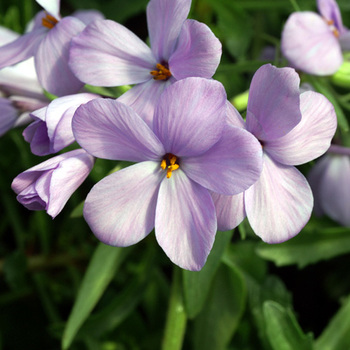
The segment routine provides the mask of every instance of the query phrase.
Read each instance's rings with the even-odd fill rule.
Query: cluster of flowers
[[[255,233],[268,243],[282,242],[298,234],[310,218],[313,206],[313,196],[308,181],[294,166],[311,161],[326,152],[336,131],[337,123],[333,105],[322,95],[313,91],[299,92],[300,78],[293,68],[277,68],[269,64],[261,67],[252,78],[245,121],[228,101],[223,85],[212,79],[221,59],[221,43],[206,25],[187,18],[192,0],[151,0],[146,8],[151,48],[121,24],[105,19],[97,12],[81,12],[61,19],[59,12],[59,0],[36,0],[45,10],[37,15],[30,31],[0,48],[0,69],[34,56],[36,72],[41,86],[58,97],[50,103],[41,97],[39,106],[30,114],[34,120],[24,131],[23,135],[35,155],[54,154],[76,141],[82,148],[58,155],[18,175],[12,185],[19,201],[30,210],[45,210],[54,218],[62,209],[71,195],[86,178],[93,167],[95,158],[130,161],[136,163],[104,178],[92,188],[85,201],[84,216],[95,236],[107,245],[128,246],[139,242],[155,228],[156,239],[169,258],[180,267],[191,270],[201,270],[212,247],[217,230],[233,230],[246,216]],[[129,84],[134,86],[116,100],[82,91],[84,84],[99,86],[120,86]]]

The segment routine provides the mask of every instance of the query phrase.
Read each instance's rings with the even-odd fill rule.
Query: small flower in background
[[[326,155],[317,161],[308,175],[308,179],[312,188],[315,200],[315,204],[314,211],[316,215],[321,215],[325,214],[337,222],[344,226],[350,226],[350,149],[336,145],[331,145]]]
[[[217,209],[219,229],[227,229],[237,226],[246,215],[254,232],[266,242],[271,243],[278,243],[289,239],[298,234],[310,218],[313,204],[312,192],[306,179],[294,166],[306,163],[322,155],[328,148],[336,129],[337,123],[335,112],[332,104],[322,95],[312,91],[304,92],[299,97],[299,76],[292,68],[277,68],[270,65],[264,65],[255,74],[251,83],[245,128],[249,131],[260,141],[263,152],[263,169],[259,180],[243,193],[232,197],[213,195],[214,201]],[[241,117],[232,108],[228,118],[234,125],[244,127],[244,123]]]
[[[350,32],[347,28],[343,26],[340,10],[335,0],[318,0],[317,3],[320,15],[316,13],[307,11],[293,13],[288,19],[282,32],[281,47],[283,55],[288,59],[291,65],[295,68],[310,74],[323,76],[334,74],[339,68],[343,61],[342,50],[346,51],[350,49]]]
[[[58,152],[75,141],[71,126],[71,122],[76,109],[82,104],[101,96],[89,93],[81,93],[57,98],[50,103],[49,105],[31,113],[32,120],[34,120],[23,132],[24,139],[30,143],[32,153],[36,155],[42,156]]]
[[[42,89],[38,81],[35,70],[33,59],[29,59],[16,65],[0,70],[0,108],[1,112],[0,121],[0,137],[9,130],[14,127],[26,124],[30,121],[29,112],[44,106],[49,102],[42,92]],[[0,26],[0,47],[16,40],[19,36],[18,34],[5,28]]]
[[[180,267],[191,270],[201,270],[212,247],[217,229],[217,221],[214,204],[209,191],[217,192],[229,195],[242,192],[256,181],[261,171],[261,147],[254,137],[245,130],[226,124],[226,94],[222,85],[216,81],[199,78],[187,78],[173,84],[164,91],[155,109],[152,128],[131,108],[117,100],[105,99],[95,99],[78,108],[72,122],[74,135],[78,143],[95,157],[136,162],[136,164],[107,176],[93,187],[86,199],[84,209],[84,216],[96,237],[106,244],[117,246],[127,246],[137,243],[149,234],[154,227],[157,241],[171,260]]]
[[[119,101],[131,106],[151,127],[154,107],[160,95],[168,85],[187,77],[196,77],[211,78],[215,72],[219,64],[221,56],[221,43],[206,25],[197,21],[187,19],[191,4],[191,0],[151,0],[147,7],[147,19],[151,48],[125,27],[110,20],[96,21],[90,25],[72,41],[69,63],[72,70],[80,80],[91,85],[104,86],[117,86],[131,84],[136,85],[120,97]]]
[[[18,175],[12,182],[12,188],[17,194],[17,200],[28,209],[33,210],[46,210],[49,215],[54,218],[59,214],[68,200],[75,190],[79,187],[89,174],[94,164],[94,158],[81,148],[73,151],[59,155],[29,169]]]
[[[60,96],[77,92],[85,85],[75,77],[68,65],[68,59],[69,47],[71,39],[85,28],[85,24],[80,19],[69,16],[62,19],[59,12],[60,0],[36,0],[46,10],[38,13],[35,18],[33,28],[28,32],[6,45],[0,47],[0,69],[20,62],[34,56],[35,60],[35,66],[39,81],[43,88],[55,95]],[[87,15],[91,16],[90,21],[103,16],[89,11]],[[77,14],[81,17],[81,13]]]

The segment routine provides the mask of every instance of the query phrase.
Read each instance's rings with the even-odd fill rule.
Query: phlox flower
[[[71,126],[71,121],[76,110],[80,105],[101,96],[90,93],[79,93],[81,94],[70,95],[54,99],[49,105],[33,112],[30,115],[34,120],[23,132],[24,139],[29,142],[32,153],[36,155],[42,156],[58,152],[75,141]]]
[[[68,65],[68,55],[70,42],[72,38],[83,30],[85,26],[84,22],[76,17],[70,16],[63,18],[60,15],[60,0],[35,0],[45,9],[36,15],[32,29],[14,41],[4,46],[0,47],[0,69],[6,67],[10,66],[34,56],[37,75],[42,87],[51,93],[60,96],[77,92],[82,88],[83,83],[75,77]],[[96,18],[102,18],[102,15],[97,15],[95,12],[89,13],[91,21]]]
[[[271,243],[278,243],[289,239],[298,234],[310,218],[313,205],[313,197],[309,184],[303,175],[294,166],[306,163],[322,155],[328,148],[335,132],[337,123],[334,109],[331,103],[322,95],[312,91],[304,92],[299,97],[299,75],[291,68],[277,68],[270,65],[264,65],[255,74],[251,83],[247,110],[246,123],[232,109],[229,118],[230,122],[245,128],[259,140],[263,151],[263,168],[259,180],[243,193],[236,196],[225,196],[213,194],[214,201],[217,209],[219,229],[229,229],[238,225],[246,215],[254,232],[266,242]]]
[[[124,26],[110,20],[96,21],[85,28],[85,30],[72,40],[69,63],[72,70],[80,80],[90,85],[105,86],[119,86],[129,84],[136,85],[120,97],[120,101],[130,106],[151,126],[154,106],[161,93],[168,85],[187,77],[196,77],[211,78],[215,72],[221,57],[221,43],[206,25],[197,21],[187,19],[191,4],[191,0],[151,0],[147,7],[147,21],[151,48]]]
[[[152,128],[131,108],[117,100],[105,99],[95,99],[79,107],[74,115],[72,125],[75,138],[80,145],[95,157],[136,162],[135,164],[109,175],[95,185],[86,198],[84,209],[84,216],[91,229],[98,239],[107,244],[114,246],[127,246],[137,243],[145,237],[155,228],[155,235],[159,244],[173,262],[183,268],[191,270],[201,270],[212,247],[217,229],[217,222],[214,204],[211,195],[211,191],[226,194],[238,193],[246,189],[258,179],[261,169],[261,147],[254,137],[244,130],[226,124],[226,94],[222,85],[218,82],[201,78],[187,78],[173,84],[164,91],[155,107]]]
[[[59,214],[70,197],[86,178],[90,172],[94,164],[94,158],[85,151],[81,149],[77,149],[54,157],[19,174],[12,182],[12,188],[17,194],[17,200],[28,209],[33,210],[46,210],[48,214],[54,218]]]
[[[314,211],[316,215],[321,215],[326,214],[334,220],[344,226],[350,226],[350,149],[336,145],[332,145],[326,155],[319,160],[313,167],[308,175],[308,179],[310,183],[315,199],[315,204]]]
[[[0,70],[0,108],[1,112],[0,121],[0,136],[7,132],[11,128],[24,124],[30,121],[29,112],[44,106],[49,102],[42,92],[42,89],[38,81],[36,74],[33,60],[29,59],[16,65]],[[5,45],[17,39],[20,35],[4,27],[0,27],[0,46]]]
[[[302,12],[295,12],[289,17],[282,32],[281,47],[283,55],[287,58],[293,67],[309,74],[318,75],[330,75],[335,73],[339,68],[343,61],[342,50],[350,50],[350,32],[347,28],[343,26],[340,10],[335,0],[317,0],[318,9],[320,14],[308,11]]]

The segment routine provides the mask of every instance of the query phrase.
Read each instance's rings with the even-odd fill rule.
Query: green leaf
[[[246,303],[246,297],[247,293],[245,284],[242,276],[236,268],[221,265],[215,277],[207,300],[205,306],[194,322],[194,350],[222,350],[226,348],[238,326],[244,311]]]
[[[76,300],[66,325],[62,340],[62,349],[68,349],[76,334],[90,313],[101,297],[103,293],[114,276],[117,270],[129,252],[131,248],[121,248],[108,246],[102,243],[100,243],[96,249],[88,267],[81,286]]]
[[[335,316],[332,319],[329,324],[320,336],[315,343],[315,350],[346,350],[350,349],[350,297],[347,298],[342,306]]]
[[[263,311],[266,324],[266,332],[271,345],[274,350],[312,350],[313,346],[312,334],[305,335],[301,329],[293,313],[289,308],[285,308],[273,301],[266,301],[263,306]]]
[[[323,230],[322,231],[302,232],[299,235],[288,241],[280,244],[270,245],[263,243],[257,248],[258,255],[268,260],[272,260],[278,266],[283,266],[297,264],[300,269],[310,264],[329,259],[342,254],[349,253],[350,251],[350,241],[349,228],[339,227]]]
[[[216,237],[213,248],[209,255],[206,263],[201,271],[191,271],[183,270],[183,283],[186,312],[190,319],[196,317],[201,310],[203,306],[211,285],[212,280],[219,266],[223,253],[231,238],[234,231],[219,232],[216,235]]]

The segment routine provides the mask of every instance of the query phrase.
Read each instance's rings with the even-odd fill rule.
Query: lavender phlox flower
[[[94,158],[85,151],[86,150],[78,149],[54,157],[19,174],[12,182],[12,188],[17,194],[17,200],[28,209],[33,210],[46,210],[49,215],[54,218],[59,214],[68,200],[75,190],[79,187],[89,174],[94,164]]]
[[[5,68],[0,71],[0,108],[1,112],[0,123],[0,137],[10,129],[16,126],[22,125],[30,121],[29,112],[42,107],[48,103],[48,99],[43,94],[35,72],[34,61],[30,59],[13,66]],[[0,46],[5,45],[17,39],[19,35],[18,34],[3,27],[0,27]]]
[[[314,211],[316,215],[321,215],[325,214],[337,222],[344,226],[350,226],[350,149],[348,148],[336,145],[331,145],[326,155],[316,162],[308,175],[308,178],[314,195],[315,203]]]
[[[319,14],[309,11],[293,13],[288,19],[284,27],[282,34],[281,47],[283,54],[289,61],[294,68],[299,69],[307,73],[315,75],[330,75],[335,73],[339,68],[343,61],[342,50],[350,50],[350,31],[343,25],[340,10],[335,0],[317,0]]]
[[[74,115],[72,124],[75,137],[78,143],[95,157],[136,162],[136,164],[116,172],[104,178],[93,187],[86,199],[84,209],[84,216],[96,237],[106,244],[117,246],[127,246],[137,243],[149,234],[154,227],[157,241],[171,260],[180,267],[191,270],[198,270],[202,268],[213,245],[217,227],[217,222],[214,205],[210,191],[226,194],[235,194],[243,191],[258,179],[261,169],[261,146],[247,131],[226,124],[226,94],[222,85],[217,81],[200,78],[187,78],[174,83],[165,90],[156,105],[152,128],[131,108],[117,100],[105,99],[95,99],[79,107]]]
[[[76,78],[68,66],[68,57],[69,47],[71,39],[85,28],[85,24],[80,20],[71,16],[61,18],[59,10],[60,4],[60,0],[36,0],[45,10],[38,13],[35,18],[31,31],[27,32],[16,40],[0,48],[0,69],[6,67],[10,66],[34,56],[37,75],[42,87],[51,93],[60,96],[77,92],[82,88],[83,83]],[[100,18],[92,14],[90,19]]]
[[[76,109],[82,104],[101,96],[89,93],[79,93],[81,94],[70,95],[58,98],[52,101],[49,105],[31,113],[31,116],[34,120],[23,132],[24,139],[30,143],[32,153],[37,155],[42,156],[58,152],[75,141],[71,126],[71,122]]]
[[[117,86],[135,84],[135,86],[120,97],[120,101],[132,107],[151,126],[154,106],[161,93],[168,85],[187,77],[198,77],[211,78],[215,72],[221,57],[221,44],[208,27],[204,24],[194,20],[187,19],[191,4],[191,0],[151,0],[147,7],[147,21],[151,48],[124,26],[110,20],[96,21],[85,28],[85,30],[72,40],[69,63],[73,71],[80,80],[91,85],[104,86]]]
[[[259,180],[255,183],[242,194],[230,197],[213,194],[218,216],[218,229],[228,229],[238,225],[246,215],[250,224],[255,233],[268,243],[275,243],[282,242],[291,238],[300,232],[309,219],[312,210],[313,200],[311,189],[306,179],[294,166],[306,163],[322,155],[328,148],[337,126],[336,115],[332,104],[322,95],[312,91],[304,92],[299,97],[299,75],[291,68],[277,68],[270,65],[264,65],[255,74],[251,82],[245,128],[253,134],[260,142],[263,152],[263,169]],[[244,123],[240,115],[231,110],[229,121],[233,121],[235,125],[244,127]]]

